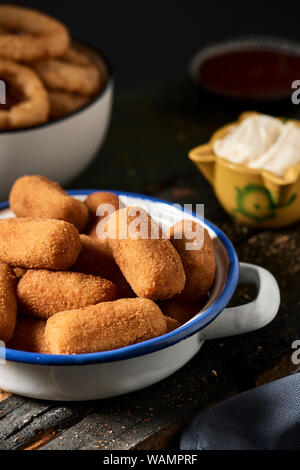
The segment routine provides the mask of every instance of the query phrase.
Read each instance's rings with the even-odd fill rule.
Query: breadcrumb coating
[[[27,271],[25,268],[15,267],[12,268],[17,280],[19,280],[24,276]]]
[[[14,214],[20,217],[45,218],[62,220],[73,224],[81,232],[86,226],[88,219],[88,211],[86,205],[82,202],[70,196],[61,188],[59,184],[43,176],[35,175],[25,175],[15,181],[11,189],[9,197],[10,207]]]
[[[181,325],[181,323],[177,320],[170,317],[166,316],[167,326],[167,331],[168,333],[180,327]]]
[[[117,286],[120,298],[134,297],[135,295],[113,258],[111,251],[107,249],[107,246],[98,239],[82,234],[80,236],[81,250],[75,264],[71,267],[73,271],[89,274],[98,275],[113,282]]]
[[[179,324],[184,324],[200,312],[204,304],[204,302],[187,303],[181,302],[175,298],[165,301],[159,303],[159,305],[164,314],[169,317],[181,323]]]
[[[24,351],[38,353],[48,353],[49,351],[47,343],[46,343],[44,334],[46,325],[46,321],[34,318],[23,316],[18,316],[17,321],[16,327],[13,336],[7,345],[8,348]]]
[[[110,204],[115,207],[115,210],[119,210],[119,206],[120,202],[119,198],[115,193],[109,192],[100,191],[96,191],[88,195],[84,202],[88,208],[91,214],[95,215],[96,217],[96,212],[99,205],[104,204]]]
[[[59,56],[67,51],[70,44],[70,36],[68,30],[61,22],[50,16],[30,8],[21,7],[13,5],[0,5],[0,23],[1,27],[8,29],[8,33],[1,35],[0,42],[0,56],[7,58],[13,61],[28,62],[32,62],[42,58]]]
[[[42,319],[46,319],[58,312],[63,311],[82,308],[102,302],[114,300],[117,298],[117,287],[111,282],[98,276],[66,271],[29,270],[20,281],[18,284],[17,291],[18,302],[22,313]]]
[[[166,319],[157,305],[150,300],[146,299],[135,298],[133,299],[122,299],[112,302],[106,302],[91,306],[81,310],[73,310],[64,312],[60,312],[50,318],[47,322],[45,333],[45,337],[51,353],[56,354],[71,354],[90,353],[100,351],[105,351],[123,347],[165,334],[167,330],[167,323]]]
[[[122,203],[117,195],[113,193],[101,191],[97,191],[88,195],[84,202],[88,208],[89,214],[89,221],[86,233],[92,237],[99,238],[97,234],[97,227],[98,223],[105,217],[110,215],[109,213],[97,216],[96,212],[98,207],[103,204],[108,204],[111,206],[111,210],[118,210],[123,207]],[[108,248],[108,244],[107,240],[101,240],[104,245]]]
[[[92,59],[88,54],[83,52],[83,49],[73,45],[65,54],[55,59],[47,59],[35,62],[32,67],[40,77],[47,89],[53,90],[66,91],[72,93],[77,93],[86,97],[90,97],[94,95],[98,92],[103,84],[103,75],[100,68]]]
[[[215,276],[216,265],[215,260],[213,244],[209,234],[207,230],[199,224],[190,220],[183,220],[175,224],[170,230],[170,241],[180,255],[185,272],[186,278],[185,288],[177,297],[178,300],[188,302],[198,302],[206,296],[213,283]],[[202,239],[203,244],[201,248],[197,249],[186,249],[186,243],[197,243],[195,235],[197,228],[202,231],[203,236]],[[182,235],[181,239],[175,238]]]
[[[17,309],[16,292],[15,294],[16,286],[16,279],[11,268],[6,264],[1,263],[0,266],[0,340],[6,342],[10,340],[13,335],[16,323]]]
[[[60,220],[44,219],[34,219],[29,218],[13,218],[0,220],[0,261],[4,262],[10,265],[25,268],[52,269],[57,270],[63,270],[68,268],[74,264],[81,249],[79,234],[76,228],[71,224]]]
[[[108,223],[109,245],[112,251],[113,257],[120,268],[123,274],[137,296],[147,298],[154,300],[170,298],[179,293],[183,290],[185,283],[185,275],[182,263],[179,255],[168,239],[162,238],[161,230],[144,209],[128,207],[115,212],[111,216]],[[138,228],[135,224],[137,217],[132,214],[134,210],[138,211],[139,224],[141,237],[134,228]],[[150,234],[156,234],[157,238],[151,238]],[[144,237],[148,235],[148,239]]]

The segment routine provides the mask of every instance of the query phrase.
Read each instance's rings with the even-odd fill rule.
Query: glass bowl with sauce
[[[189,73],[194,82],[210,92],[231,98],[257,100],[274,100],[288,98],[292,92],[292,82],[300,77],[300,44],[291,40],[272,37],[247,36],[247,37],[227,41],[206,47],[197,53],[190,62]]]

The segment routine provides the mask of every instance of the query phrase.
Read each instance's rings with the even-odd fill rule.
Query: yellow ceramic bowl
[[[235,164],[216,155],[213,150],[213,142],[225,136],[235,126],[253,112],[245,112],[240,116],[238,121],[227,125],[216,131],[208,143],[197,147],[189,152],[189,157],[212,185],[216,196],[222,206],[228,213],[247,225],[265,228],[275,228],[289,225],[300,220],[300,164],[290,167],[286,172],[283,179],[268,171],[259,169],[252,169],[240,164]],[[300,127],[300,121],[291,120],[298,126]]]

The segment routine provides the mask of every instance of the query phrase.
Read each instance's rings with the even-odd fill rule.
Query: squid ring
[[[34,68],[48,89],[64,91],[72,93],[77,93],[84,96],[90,96],[96,93],[100,88],[102,80],[102,75],[100,69],[90,57],[79,48],[73,46],[62,56],[56,59],[44,60],[38,62],[34,64]]]
[[[0,130],[28,127],[43,123],[47,120],[49,111],[49,100],[48,95],[41,81],[34,71],[27,67],[7,60],[0,59],[0,77],[8,88],[10,85],[20,91],[22,98],[20,102],[14,105],[9,109],[2,110],[0,106]]]
[[[73,94],[68,92],[60,91],[49,91],[50,109],[50,113],[49,115],[50,119],[57,119],[64,116],[69,114],[81,108],[89,102],[89,98],[78,94]]]
[[[0,57],[16,61],[25,62],[30,62],[46,58],[52,58],[64,54],[70,45],[70,37],[67,28],[61,23],[55,19],[47,15],[28,8],[6,5],[0,6],[0,26],[1,30],[0,39]]]

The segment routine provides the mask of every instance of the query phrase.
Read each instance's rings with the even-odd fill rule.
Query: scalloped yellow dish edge
[[[238,164],[216,155],[213,149],[213,144],[215,141],[224,137],[229,133],[231,129],[235,128],[247,117],[254,114],[258,115],[262,113],[251,111],[246,111],[239,116],[238,120],[227,124],[216,130],[211,137],[208,143],[195,147],[188,153],[190,160],[196,163],[209,159],[209,161],[217,160],[221,160],[223,165],[254,175],[262,175],[264,179],[270,179],[274,184],[281,185],[289,185],[295,183],[300,177],[300,162],[297,164],[287,168],[283,177],[279,177],[268,170],[257,168],[253,169],[243,164]],[[296,126],[300,128],[300,122],[294,119],[279,117],[275,119],[281,120],[285,119],[288,121],[293,122]]]
[[[232,216],[238,219],[245,224],[259,227],[272,228],[287,226],[300,220],[300,163],[290,167],[286,171],[284,177],[280,177],[267,170],[250,168],[243,164],[237,164],[216,155],[213,149],[213,143],[226,135],[234,127],[238,126],[241,121],[252,114],[262,114],[252,111],[248,111],[241,114],[237,121],[226,124],[214,132],[208,143],[193,148],[189,153],[189,159],[195,163],[198,169],[211,184],[218,200],[225,210]],[[293,122],[300,128],[300,122],[293,119],[276,117],[280,120],[284,120]]]

